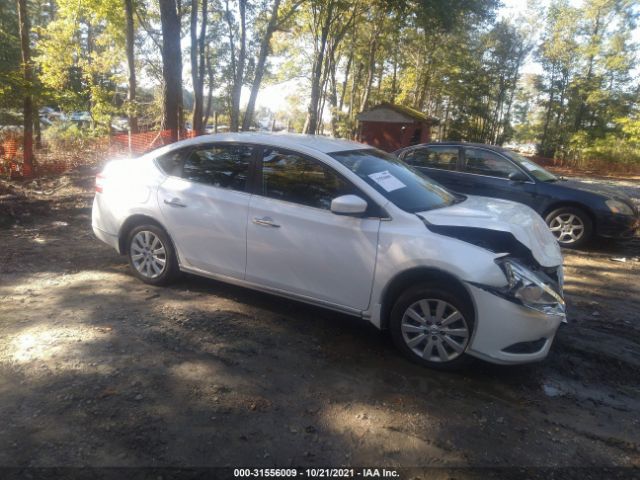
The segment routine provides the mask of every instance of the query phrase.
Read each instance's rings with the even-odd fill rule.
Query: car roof
[[[169,151],[179,148],[213,142],[242,142],[262,144],[292,149],[301,148],[312,149],[324,153],[362,149],[371,149],[371,146],[352,141],[317,135],[311,135],[284,133],[239,132],[237,133],[223,133],[197,136],[193,138],[174,143],[169,148],[163,149],[163,153]]]
[[[455,141],[440,141],[438,142],[430,142],[400,149],[397,151],[423,146],[444,146],[471,147],[475,147],[482,148],[499,152],[505,152],[510,150],[501,147],[501,146],[485,144],[469,142]]]

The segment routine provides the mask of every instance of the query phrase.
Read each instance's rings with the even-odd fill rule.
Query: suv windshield
[[[386,198],[403,210],[412,213],[444,207],[457,203],[457,197],[440,185],[403,162],[394,156],[376,149],[345,151],[328,154],[351,170]]]
[[[557,177],[532,161],[521,155],[512,151],[506,151],[507,155],[538,180],[545,182],[551,182],[559,180]]]

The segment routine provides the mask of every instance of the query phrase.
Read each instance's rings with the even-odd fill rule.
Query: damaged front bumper
[[[476,325],[467,353],[473,356],[496,363],[507,364],[517,364],[538,361],[544,359],[548,353],[559,325],[566,320],[565,314],[547,313],[532,309],[499,295],[487,288],[474,284],[468,284],[468,288],[473,298],[476,314]]]

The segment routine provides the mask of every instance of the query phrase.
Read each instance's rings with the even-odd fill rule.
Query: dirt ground
[[[152,288],[132,278],[125,260],[92,236],[90,218],[94,171],[84,170],[18,189],[0,186],[0,466],[177,466],[410,466],[479,467],[640,466],[640,241],[602,242],[586,252],[565,251],[566,289],[570,322],[561,328],[548,360],[531,366],[501,367],[478,362],[459,374],[430,371],[407,362],[394,350],[388,337],[363,321],[283,299],[189,276],[170,288]]]

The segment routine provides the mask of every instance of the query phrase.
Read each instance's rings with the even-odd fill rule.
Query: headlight
[[[510,259],[502,259],[497,262],[503,270],[508,281],[508,285],[503,292],[504,296],[509,299],[516,301],[526,307],[551,315],[565,315],[565,303],[561,296],[550,286],[541,279],[537,274],[515,261]]]
[[[627,204],[623,202],[614,199],[610,199],[605,201],[605,203],[611,212],[616,214],[625,215],[634,215],[633,209]]]

